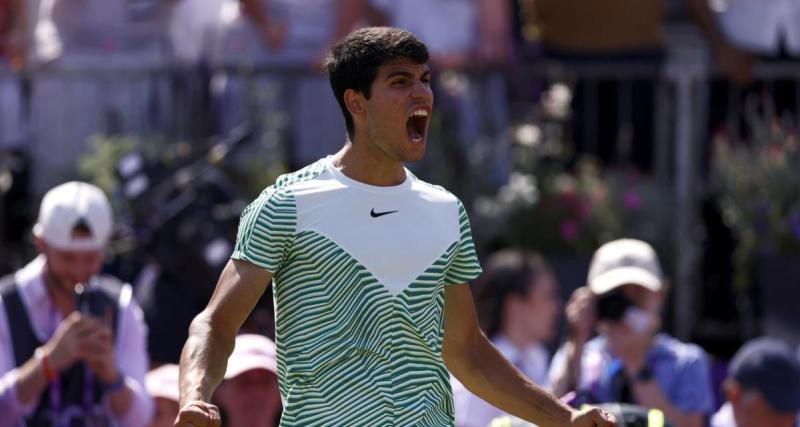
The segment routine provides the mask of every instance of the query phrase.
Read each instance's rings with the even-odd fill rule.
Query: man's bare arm
[[[209,402],[214,391],[224,377],[228,358],[233,349],[237,332],[272,279],[272,273],[245,261],[230,260],[221,275],[208,306],[192,321],[189,332],[189,336],[182,352],[180,363],[180,389],[181,407],[192,401]]]
[[[450,372],[470,391],[496,407],[504,411],[543,427],[584,426],[614,426],[613,422],[606,420],[599,410],[593,409],[581,412],[574,411],[529,380],[499,353],[479,328],[472,295],[467,284],[447,286],[445,293],[445,326],[442,356]]]

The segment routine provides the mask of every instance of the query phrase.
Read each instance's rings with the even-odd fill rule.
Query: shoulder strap
[[[16,366],[20,366],[33,356],[36,348],[41,345],[33,330],[28,314],[20,295],[12,274],[0,279],[0,295],[2,297],[5,309],[13,346]]]

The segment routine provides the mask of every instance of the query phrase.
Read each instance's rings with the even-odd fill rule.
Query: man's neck
[[[391,158],[374,144],[367,140],[359,141],[355,143],[348,140],[343,148],[333,156],[333,165],[349,178],[367,184],[375,186],[393,186],[401,184],[406,180],[406,173],[402,163]]]
[[[43,280],[45,288],[53,303],[64,318],[75,310],[75,297],[74,293],[64,287],[62,283],[59,282],[59,279],[55,278],[49,270],[49,266],[45,265],[43,276]]]

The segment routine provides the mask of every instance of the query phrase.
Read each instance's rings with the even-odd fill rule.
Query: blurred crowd
[[[795,427],[800,413],[800,359],[787,343],[771,338],[758,338],[744,345],[729,363],[723,361],[725,375],[712,376],[710,356],[699,346],[678,340],[662,331],[661,315],[670,285],[655,251],[647,242],[622,238],[605,244],[594,252],[585,286],[576,289],[565,306],[558,296],[558,283],[544,258],[529,251],[510,248],[496,252],[484,261],[485,271],[473,285],[480,326],[501,353],[525,375],[571,405],[616,403],[645,408],[675,427]],[[148,327],[130,286],[100,271],[113,224],[110,202],[97,186],[74,180],[51,189],[42,200],[33,235],[39,255],[18,271],[0,280],[0,413],[0,426],[37,425],[75,425],[76,420],[94,425],[171,426],[179,409],[178,366],[151,361],[146,349]],[[275,344],[263,335],[244,333],[238,336],[221,385],[213,396],[228,427],[277,426],[281,411]],[[456,426],[484,427],[504,422],[505,414],[473,395],[453,378]],[[557,337],[557,322],[564,311],[569,329],[553,358],[550,354]],[[630,417],[624,410],[617,410],[619,417]]]
[[[757,61],[797,61],[800,56],[800,6],[793,0],[772,0],[756,3],[751,0],[615,1],[602,6],[586,0],[575,5],[553,0],[451,0],[394,2],[379,0],[132,0],[128,1],[4,0],[0,5],[0,149],[23,151],[32,163],[31,185],[39,194],[72,171],[91,134],[142,134],[177,126],[176,122],[189,122],[201,133],[225,134],[242,121],[278,108],[290,112],[291,165],[303,166],[336,148],[344,131],[338,119],[337,106],[320,71],[329,45],[353,28],[365,25],[393,25],[411,30],[430,46],[434,69],[469,73],[442,73],[437,82],[439,103],[453,120],[451,128],[464,153],[483,152],[481,159],[491,163],[489,179],[500,185],[507,177],[510,160],[506,132],[510,98],[538,95],[518,89],[537,79],[520,66],[555,61],[568,67],[619,66],[632,72],[629,79],[603,79],[591,87],[578,82],[574,89],[571,137],[577,152],[589,151],[610,163],[623,151],[627,161],[646,171],[652,168],[658,69],[670,58],[664,29],[672,9],[680,10],[704,35],[713,57],[712,63],[722,80],[712,88],[711,127],[721,124],[734,100],[763,89],[753,71]],[[778,113],[797,111],[794,81],[776,81],[774,103]],[[210,67],[210,75],[192,75],[199,67]],[[255,79],[241,78],[245,70],[258,73]],[[487,137],[492,143],[476,148]],[[32,71],[24,78],[14,72]]]
[[[73,417],[94,419],[98,425],[170,426],[178,410],[176,354],[192,312],[175,321],[183,335],[158,335],[186,301],[176,294],[156,317],[133,296],[142,293],[112,276],[99,275],[113,224],[110,204],[99,188],[83,183],[54,184],[73,174],[92,134],[141,134],[174,125],[176,111],[184,111],[208,133],[225,135],[258,112],[290,111],[291,166],[302,166],[338,148],[346,135],[339,110],[321,70],[328,46],[353,28],[365,25],[393,25],[411,30],[429,46],[437,76],[435,94],[466,161],[490,165],[485,180],[498,187],[509,178],[511,155],[507,132],[510,99],[535,95],[513,91],[519,81],[529,79],[522,65],[552,60],[569,67],[616,65],[645,71],[625,84],[609,79],[591,87],[577,83],[572,98],[571,134],[576,153],[590,152],[613,164],[622,146],[630,163],[646,173],[652,169],[657,82],[650,78],[670,59],[663,30],[671,4],[660,0],[565,1],[557,0],[0,0],[0,161],[16,185],[3,189],[2,242],[29,240],[26,209],[13,200],[33,201],[15,193],[46,193],[32,231],[37,255],[0,281],[0,364],[0,426],[68,424]],[[658,410],[672,426],[795,426],[800,406],[800,366],[790,344],[764,337],[744,345],[732,360],[712,360],[703,348],[664,334],[661,320],[670,287],[654,249],[646,242],[624,238],[596,249],[585,284],[563,302],[559,295],[560,286],[543,256],[509,247],[484,259],[485,274],[472,285],[483,331],[522,373],[573,405],[621,402]],[[765,88],[755,69],[757,62],[800,62],[800,2],[793,0],[685,0],[678,4],[706,38],[717,77],[710,90],[710,130],[726,121],[731,104]],[[280,412],[274,344],[264,335],[241,334],[216,397],[228,426],[276,426]],[[458,427],[484,427],[505,417],[453,380]],[[771,81],[770,107],[797,129],[798,79]],[[611,108],[627,90],[628,109]],[[175,86],[189,92],[189,101],[175,97]],[[270,70],[244,79],[242,70]],[[619,127],[624,113],[631,126]]]

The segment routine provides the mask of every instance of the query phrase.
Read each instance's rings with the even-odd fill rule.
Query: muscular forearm
[[[462,351],[460,356],[447,361],[449,369],[471,392],[504,411],[543,427],[568,425],[572,415],[571,410],[551,395],[534,384],[504,358],[485,336],[481,335],[475,339],[470,351]]]
[[[224,334],[213,327],[208,314],[204,311],[194,319],[190,327],[189,336],[182,352],[180,363],[180,392],[181,406],[195,400],[209,402],[214,391],[222,380],[224,376],[228,358],[232,352],[235,340],[235,334]]]

